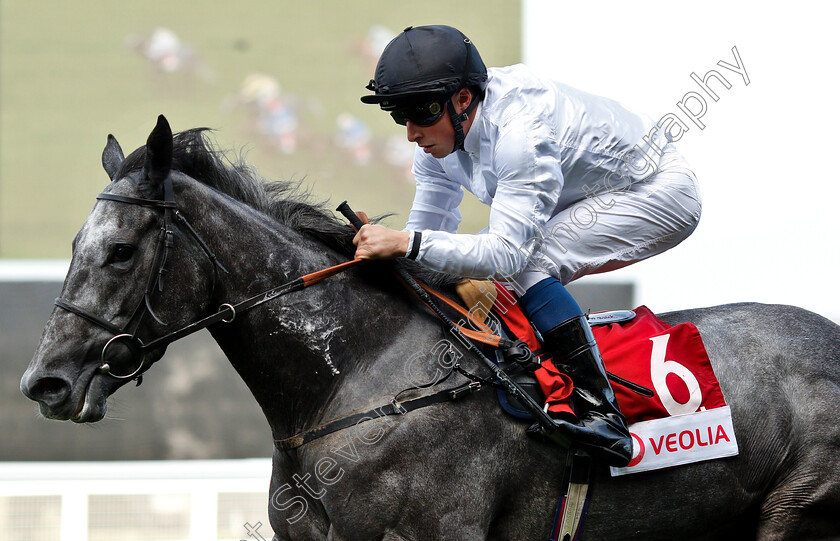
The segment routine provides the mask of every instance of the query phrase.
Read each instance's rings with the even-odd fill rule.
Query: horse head
[[[107,397],[130,380],[139,378],[146,369],[163,355],[166,346],[146,351],[144,345],[206,312],[214,282],[213,264],[190,237],[188,223],[178,220],[172,180],[182,174],[172,170],[173,135],[166,119],[161,115],[146,144],[126,159],[118,142],[110,134],[102,156],[102,163],[111,180],[101,194],[85,223],[74,239],[71,264],[56,306],[47,323],[37,350],[21,381],[21,392],[39,403],[41,413],[48,418],[81,422],[95,422],[105,417]],[[126,166],[129,161],[143,164],[142,168]]]

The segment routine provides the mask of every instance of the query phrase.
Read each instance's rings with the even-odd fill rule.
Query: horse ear
[[[109,134],[107,139],[107,143],[102,154],[102,165],[112,181],[116,180],[116,175],[124,159],[124,155],[121,147],[114,136]]]
[[[149,188],[154,193],[158,193],[164,180],[168,177],[171,169],[173,149],[173,135],[168,122],[164,116],[160,114],[155,127],[147,139],[143,172],[140,183]]]

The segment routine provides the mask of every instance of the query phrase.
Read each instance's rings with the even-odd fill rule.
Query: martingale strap
[[[287,438],[273,441],[275,446],[280,451],[295,449],[314,440],[333,433],[365,422],[392,415],[404,415],[415,410],[444,402],[453,401],[480,390],[483,386],[478,382],[471,382],[454,388],[443,390],[433,394],[399,403],[395,398],[392,402],[364,412],[352,414],[329,422]]]

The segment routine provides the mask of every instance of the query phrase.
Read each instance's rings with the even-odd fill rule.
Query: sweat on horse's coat
[[[789,306],[739,304],[659,315],[668,325],[691,320],[699,329],[732,414],[741,452],[738,457],[612,479],[604,466],[596,469],[584,537],[588,539],[832,539],[840,532],[840,327],[815,314]],[[455,404],[443,404],[332,434],[295,450],[274,453],[270,493],[266,497],[275,540],[382,540],[547,539],[562,473],[562,450],[524,437],[526,425],[502,413],[492,393],[476,393]],[[372,264],[333,277],[319,285],[276,299],[210,331],[262,408],[275,440],[334,418],[380,405],[419,379],[431,382],[441,371],[435,345],[449,340],[455,353],[459,347],[428,312],[398,286],[382,266]],[[347,260],[352,253],[352,230],[336,217],[292,192],[289,184],[265,184],[243,163],[230,164],[206,145],[201,130],[175,135],[171,164],[154,163],[155,171],[170,165],[177,205],[231,274],[217,277],[204,251],[178,223],[173,224],[175,248],[170,252],[166,288],[152,299],[155,312],[169,327],[147,318],[140,329],[144,343],[217,310],[220,304],[236,301],[312,271]],[[142,297],[152,264],[161,218],[159,210],[98,200],[74,242],[73,260],[60,296],[122,328]],[[125,383],[97,372],[100,350],[111,336],[105,330],[62,310],[54,310],[21,385],[22,392],[38,402],[45,418],[94,422],[105,416],[107,398]],[[145,147],[124,158],[111,139],[102,160],[112,181],[104,192],[135,197],[158,198],[160,183],[144,180]],[[118,243],[135,247],[127,260],[113,257]],[[458,360],[468,369],[483,370],[475,360],[463,354]],[[328,342],[332,371],[320,346]],[[317,317],[317,326],[299,324]],[[465,382],[458,374],[447,383]],[[151,146],[168,142],[150,138]],[[154,147],[153,157],[167,154]],[[155,362],[164,352],[151,353]]]

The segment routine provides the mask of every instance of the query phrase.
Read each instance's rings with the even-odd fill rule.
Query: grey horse
[[[49,419],[95,422],[105,417],[108,397],[162,358],[166,346],[146,348],[166,335],[221,312],[208,328],[262,408],[274,440],[282,440],[323,423],[391,403],[395,396],[421,396],[468,381],[460,373],[444,378],[455,362],[479,375],[484,369],[418,301],[399,286],[386,265],[366,263],[311,287],[278,296],[236,316],[226,306],[319,269],[349,260],[353,232],[343,221],[283,183],[265,183],[249,166],[211,149],[200,129],[173,135],[162,116],[145,145],[126,157],[112,136],[102,156],[110,181],[73,243],[73,259],[57,306],[21,383],[22,393],[39,403],[41,413]],[[699,328],[732,414],[740,451],[739,456],[611,479],[606,466],[595,469],[584,539],[840,539],[840,327],[817,315],[791,306],[739,304],[661,314],[670,325],[690,320]],[[268,507],[275,540],[547,540],[563,471],[564,449],[526,437],[528,423],[511,418],[499,409],[494,392],[484,391],[403,414],[372,419],[291,448],[275,449]],[[438,277],[437,284],[446,289],[447,277]],[[426,384],[427,389],[402,392]]]

